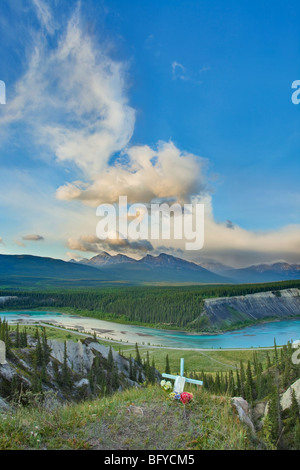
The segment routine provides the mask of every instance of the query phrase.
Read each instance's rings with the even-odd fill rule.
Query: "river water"
[[[56,326],[75,329],[81,332],[95,333],[104,339],[110,339],[127,343],[135,343],[168,347],[177,348],[202,349],[268,347],[273,347],[275,338],[277,345],[287,344],[288,341],[300,340],[300,320],[293,320],[279,321],[261,324],[222,334],[214,335],[204,335],[194,334],[178,331],[162,330],[132,325],[125,325],[84,317],[52,312],[15,311],[17,312],[0,312],[0,318],[5,319],[10,323],[34,323],[39,322],[50,323]]]

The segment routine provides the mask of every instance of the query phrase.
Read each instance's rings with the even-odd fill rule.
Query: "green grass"
[[[37,405],[25,408],[19,407],[11,414],[2,415],[0,421],[0,450],[38,449],[57,450],[69,449],[122,450],[198,450],[211,449],[218,450],[225,449],[240,450],[253,449],[254,445],[244,426],[240,424],[229,403],[229,399],[213,397],[203,390],[194,393],[194,401],[186,406],[186,415],[182,403],[167,399],[167,394],[158,386],[127,390],[109,397],[74,405],[65,405],[48,411]]]
[[[52,340],[63,341],[61,342],[72,340],[72,341],[76,341],[83,338],[83,336],[77,334],[66,330],[53,328],[49,326],[50,327],[46,327],[47,339]],[[27,333],[31,336],[34,336],[37,326],[33,325],[19,325],[19,328],[20,332],[24,330],[26,328]],[[16,329],[16,325],[10,325],[10,329],[11,331],[15,331]]]
[[[184,351],[160,348],[155,349],[150,347],[143,347],[139,346],[139,350],[142,358],[146,357],[149,350],[150,360],[154,359],[156,367],[161,373],[165,371],[166,359],[168,353],[171,373],[175,374],[179,372],[180,364],[180,358],[184,357],[185,363],[185,373],[196,372],[209,372],[214,373],[218,371],[223,371],[227,372],[231,369],[233,370],[240,365],[241,359],[245,365],[249,359],[253,363],[253,351],[249,350],[239,350],[235,351],[217,350],[215,351],[209,350],[205,352],[199,351]],[[267,362],[267,350],[256,350],[258,360],[265,366]],[[135,358],[135,347],[125,347],[121,346],[120,349],[127,358],[131,354]],[[271,359],[274,351],[269,351]],[[114,346],[115,351],[119,351],[118,347]]]

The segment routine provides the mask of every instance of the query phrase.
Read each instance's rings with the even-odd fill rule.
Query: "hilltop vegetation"
[[[245,351],[241,353],[242,360],[238,362],[239,352],[216,351],[213,355],[217,358],[213,370],[207,362],[205,370],[199,370],[206,365],[195,359],[193,364],[187,352],[186,358],[190,367],[185,375],[203,380],[204,388],[188,385],[184,388],[194,394],[194,400],[184,408],[180,402],[171,400],[159,385],[159,375],[152,375],[156,363],[160,372],[177,373],[179,352],[158,350],[154,359],[150,348],[126,347],[118,354],[110,348],[107,357],[99,353],[90,363],[89,374],[83,373],[79,363],[70,363],[65,342],[60,331],[62,358],[58,361],[47,338],[48,329],[37,327],[10,327],[5,321],[0,324],[0,338],[7,344],[8,366],[0,366],[0,449],[95,449],[124,450],[137,449],[150,450],[175,449],[197,450],[299,449],[300,433],[299,396],[293,395],[290,408],[282,410],[280,398],[285,390],[300,377],[300,365],[293,364],[291,345],[267,351]],[[250,407],[249,417],[253,420],[255,431],[243,424],[231,402],[232,396],[240,396],[246,399]],[[94,340],[82,340],[84,348],[95,345]],[[5,399],[10,408],[1,410],[1,397]],[[120,360],[127,365],[127,375],[119,366]],[[74,333],[74,344],[79,344]],[[85,364],[87,356],[81,356]],[[15,372],[7,375],[8,370]]]
[[[204,391],[194,392],[194,401],[187,408],[185,418],[181,403],[168,400],[158,385],[140,389],[133,389],[117,393],[110,397],[76,404],[69,404],[50,411],[39,405],[32,408],[17,408],[16,413],[8,413],[0,422],[0,449],[95,450],[214,450],[244,450],[255,449],[255,444],[247,430],[238,420],[231,407],[228,399],[218,398],[212,399],[211,395]]]

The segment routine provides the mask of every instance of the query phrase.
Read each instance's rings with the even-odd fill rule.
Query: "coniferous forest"
[[[236,285],[168,286],[121,287],[109,288],[54,290],[0,290],[0,295],[16,297],[8,300],[4,304],[0,305],[0,309],[10,309],[19,308],[23,309],[44,308],[69,308],[81,315],[124,322],[139,323],[163,327],[180,328],[202,331],[209,331],[210,327],[206,316],[200,316],[203,310],[203,303],[204,299],[216,297],[227,297],[271,291],[280,297],[280,289],[300,288],[300,281],[285,281],[273,283]]]

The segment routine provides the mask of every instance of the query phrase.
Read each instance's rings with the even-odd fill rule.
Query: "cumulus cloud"
[[[115,240],[114,238],[103,240],[99,240],[96,236],[88,235],[84,235],[76,239],[72,238],[68,238],[67,246],[72,250],[84,252],[95,253],[99,253],[103,251],[124,252],[131,254],[136,254],[145,253],[149,252],[153,250],[153,246],[148,240],[144,240],[130,241],[126,239],[116,238]]]
[[[117,202],[119,195],[128,195],[128,202],[149,202],[154,198],[171,198],[184,201],[204,190],[204,159],[180,150],[171,142],[160,142],[154,149],[146,145],[130,146],[135,124],[135,110],[128,105],[127,92],[127,64],[111,59],[103,46],[96,43],[82,28],[78,9],[69,21],[65,32],[59,38],[57,47],[50,50],[44,37],[38,39],[30,59],[27,72],[17,84],[15,96],[8,104],[0,121],[1,128],[18,121],[24,121],[30,133],[49,154],[55,155],[56,161],[80,176],[79,180],[67,182],[57,189],[57,199],[66,201],[79,200],[85,204],[95,207],[101,203]],[[42,0],[34,0],[35,6],[42,22],[46,26],[53,23],[49,8]]]
[[[24,236],[23,235],[22,240],[27,241],[43,241],[44,239],[44,237],[40,235],[34,234],[29,234]]]
[[[124,164],[117,162],[115,166],[108,167],[101,173],[95,176],[90,184],[78,181],[61,187],[57,190],[57,198],[64,200],[79,200],[88,205],[96,206],[102,203],[116,203],[120,195],[126,195],[129,203],[139,202],[146,203],[156,199],[172,199],[182,202],[188,201],[191,196],[207,191],[207,186],[205,182],[204,171],[206,164],[205,160],[187,152],[182,152],[171,142],[160,142],[155,150],[147,146],[134,146],[129,148],[124,156],[127,160]]]

